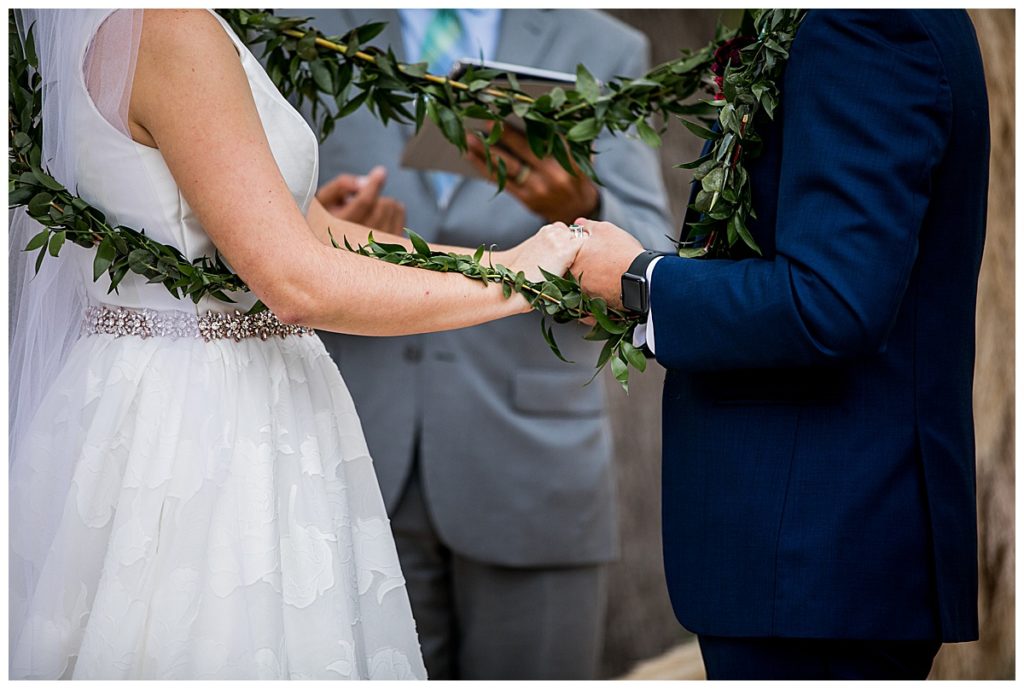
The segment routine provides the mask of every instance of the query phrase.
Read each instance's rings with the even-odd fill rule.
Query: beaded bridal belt
[[[281,323],[273,313],[266,311],[250,315],[235,311],[231,313],[208,311],[202,315],[181,311],[159,311],[152,309],[132,309],[124,307],[92,306],[86,309],[83,329],[86,334],[108,334],[116,336],[161,337],[181,338],[186,337],[202,338],[206,342],[221,339],[231,339],[237,342],[247,338],[259,338],[263,340],[273,336],[281,337],[310,335],[314,332],[311,328]]]

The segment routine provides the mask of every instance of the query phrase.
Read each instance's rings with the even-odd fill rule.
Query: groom
[[[683,625],[698,635],[709,678],[925,678],[940,644],[978,639],[974,446],[972,408],[976,288],[985,228],[989,141],[984,73],[971,21],[963,11],[810,11],[797,33],[781,85],[782,103],[772,123],[759,117],[765,148],[749,168],[758,220],[751,229],[765,256],[733,260],[693,260],[645,255],[636,240],[609,223],[583,221],[592,232],[573,271],[584,275],[584,288],[619,304],[622,279],[650,291],[645,335],[649,348],[668,371],[664,391],[663,525],[665,566],[674,608]]]

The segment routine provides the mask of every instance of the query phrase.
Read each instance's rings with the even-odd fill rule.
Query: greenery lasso
[[[660,145],[660,133],[650,123],[656,115],[664,124],[676,118],[696,136],[712,141],[708,154],[677,167],[692,168],[701,187],[692,207],[700,214],[680,242],[679,255],[725,257],[740,250],[760,252],[746,226],[754,215],[746,163],[758,154],[757,118],[762,111],[771,118],[779,99],[779,78],[804,10],[755,10],[744,12],[740,26],[732,30],[719,26],[714,42],[656,67],[638,79],[614,79],[602,85],[580,64],[574,89],[555,88],[536,99],[521,91],[513,75],[472,67],[459,82],[427,73],[425,64],[400,64],[393,52],[366,45],[385,27],[380,23],[363,25],[342,36],[323,36],[303,18],[277,16],[270,11],[233,9],[217,11],[249,46],[264,45],[262,58],[272,80],[286,97],[310,107],[321,141],[331,134],[338,120],[364,107],[381,120],[414,124],[417,130],[430,118],[452,144],[465,151],[467,135],[478,136],[487,150],[500,139],[503,122],[513,114],[523,119],[530,148],[540,157],[553,156],[567,171],[601,182],[592,165],[595,141],[602,132],[635,135],[651,146]],[[249,289],[216,255],[188,261],[176,248],[155,242],[141,229],[110,225],[101,211],[63,187],[41,166],[41,82],[31,29],[22,42],[9,13],[9,206],[23,206],[43,227],[25,248],[37,252],[36,269],[48,255],[56,258],[67,240],[95,251],[94,280],[108,275],[112,292],[130,271],[162,285],[176,297],[197,301],[207,296],[231,303],[230,293]],[[484,247],[471,256],[435,253],[412,231],[413,251],[373,241],[348,250],[393,263],[462,274],[468,278],[501,284],[506,296],[519,292],[542,314],[541,331],[554,352],[561,358],[549,320],[560,323],[591,317],[595,323],[586,339],[605,341],[596,366],[599,372],[609,361],[615,378],[627,389],[630,367],[643,372],[647,361],[630,343],[638,320],[584,294],[575,275],[547,275],[537,284],[503,266],[483,262]],[[495,124],[489,133],[467,127],[466,120],[489,120]],[[500,160],[494,172],[500,189],[506,182],[506,170]]]

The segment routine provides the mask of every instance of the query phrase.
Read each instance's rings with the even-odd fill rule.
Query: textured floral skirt
[[[12,458],[10,533],[11,678],[293,678],[425,678],[425,672],[405,586],[383,503],[354,406],[337,368],[316,336],[205,342],[199,338],[83,336]]]

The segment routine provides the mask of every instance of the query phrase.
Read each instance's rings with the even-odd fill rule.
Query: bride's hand
[[[523,271],[528,281],[538,282],[544,279],[540,269],[556,275],[563,275],[572,264],[587,235],[577,236],[569,230],[567,225],[561,222],[556,222],[541,227],[538,232],[515,247],[499,254],[496,261],[517,272]]]

